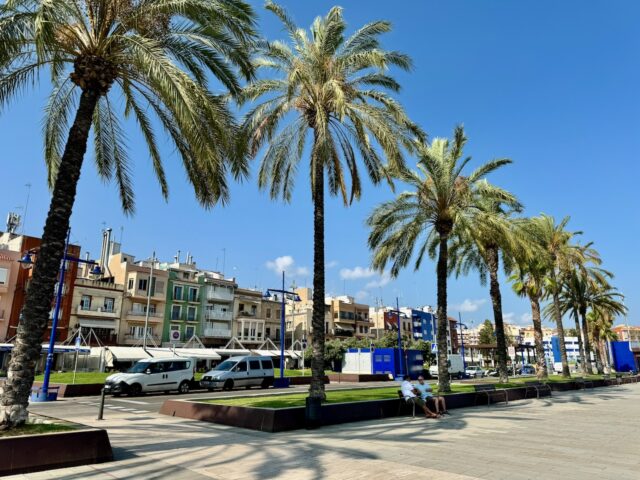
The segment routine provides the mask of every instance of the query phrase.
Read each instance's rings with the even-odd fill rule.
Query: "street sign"
[[[515,347],[511,346],[509,346],[508,349],[508,354],[511,359],[515,358],[516,354]]]
[[[432,343],[431,347],[431,351],[432,353],[436,353],[438,352],[437,343]]]
[[[172,330],[171,333],[171,340],[179,340],[180,338],[180,332],[177,330]]]

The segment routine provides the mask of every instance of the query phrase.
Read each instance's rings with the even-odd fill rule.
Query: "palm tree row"
[[[290,200],[301,160],[307,159],[314,221],[313,331],[311,401],[315,405],[324,399],[324,247],[325,193],[341,197],[346,206],[361,197],[363,174],[375,184],[401,182],[412,188],[378,207],[368,219],[374,267],[384,269],[389,262],[394,276],[409,263],[416,248],[415,268],[419,268],[426,254],[437,259],[438,347],[441,391],[450,391],[447,367],[447,276],[478,270],[483,281],[489,281],[496,330],[500,376],[506,380],[506,348],[498,274],[501,268],[518,274],[519,291],[537,305],[539,327],[539,300],[552,297],[560,334],[562,313],[576,308],[595,345],[605,335],[606,319],[618,312],[611,303],[597,302],[590,292],[586,304],[568,302],[565,278],[573,261],[562,224],[556,239],[553,220],[546,216],[527,222],[510,217],[523,209],[514,195],[486,181],[488,175],[511,162],[507,159],[493,160],[466,174],[470,159],[462,154],[467,139],[461,126],[456,128],[452,140],[436,138],[428,142],[422,129],[412,122],[394,96],[401,88],[389,69],[411,70],[411,59],[404,54],[383,48],[379,37],[392,29],[388,21],[369,22],[347,37],[342,8],[336,7],[314,21],[309,31],[298,27],[284,9],[268,0],[266,8],[279,18],[289,39],[282,41],[262,41],[257,32],[255,11],[242,0],[7,0],[0,8],[0,109],[48,74],[51,93],[45,109],[44,152],[52,193],[50,207],[8,370],[8,380],[0,392],[0,428],[10,428],[26,422],[28,401],[58,272],[87,145],[92,141],[97,172],[105,180],[115,180],[124,212],[134,213],[134,194],[122,119],[133,117],[143,137],[163,196],[168,197],[168,185],[158,144],[160,134],[169,138],[184,166],[198,202],[206,208],[229,201],[228,178],[243,179],[248,175],[250,158],[261,156],[257,184],[275,198]],[[232,103],[246,106],[246,115],[237,122]],[[417,156],[417,171],[406,167],[405,156]],[[586,260],[595,261],[586,251],[578,249]]]

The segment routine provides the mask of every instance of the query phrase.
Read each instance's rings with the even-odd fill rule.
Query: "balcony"
[[[230,338],[232,333],[230,329],[209,328],[205,328],[203,332],[204,336],[204,337],[217,338]]]
[[[115,318],[119,317],[119,313],[117,309],[108,309],[103,306],[101,307],[86,308],[81,305],[78,305],[77,310],[77,315],[90,316],[109,318]]]
[[[146,314],[144,311],[136,310],[132,310],[127,312],[127,317],[136,317],[143,320],[146,318]],[[161,322],[164,316],[163,313],[155,312],[149,312],[149,320],[156,322]]]
[[[147,299],[148,295],[147,290],[135,289],[128,289],[126,292],[128,296],[139,298]],[[153,293],[150,298],[160,300],[165,300],[164,288],[161,290],[157,289]]]
[[[231,321],[233,317],[232,312],[230,311],[205,310],[204,316],[205,320],[212,320]]]
[[[206,300],[219,300],[229,302],[233,301],[234,297],[233,293],[226,290],[214,290],[207,287],[206,294]]]
[[[138,344],[143,342],[143,335],[137,336],[139,335],[125,334],[124,337],[124,343],[130,345]],[[148,335],[147,338],[147,344],[150,344],[152,339],[156,344],[160,345],[161,337],[157,335]]]

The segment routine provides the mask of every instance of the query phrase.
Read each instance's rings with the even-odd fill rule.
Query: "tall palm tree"
[[[465,218],[466,221],[459,221],[453,231],[453,240],[449,253],[450,266],[457,276],[466,275],[472,270],[479,272],[481,284],[486,285],[488,277],[494,317],[495,331],[497,348],[496,353],[498,375],[502,383],[508,382],[507,356],[507,347],[502,310],[502,300],[498,276],[500,268],[500,259],[502,255],[504,268],[507,273],[511,270],[513,259],[525,245],[520,242],[516,231],[509,216],[512,211],[521,211],[522,207],[515,199],[511,203],[505,204],[490,200],[480,202],[481,209]]]
[[[623,295],[613,288],[608,286],[602,288],[589,304],[590,311],[586,315],[587,321],[589,325],[589,335],[595,350],[596,366],[598,373],[604,373],[604,367],[605,363],[609,367],[608,356],[603,347],[608,341],[617,339],[611,328],[613,324],[615,316],[626,314],[627,309],[623,301]]]
[[[32,281],[28,291],[4,390],[0,402],[0,424],[5,428],[23,423],[27,417],[27,404],[43,333],[47,323],[51,302],[90,132],[93,127],[95,161],[99,175],[105,180],[116,179],[124,212],[133,213],[134,205],[129,161],[121,116],[133,116],[145,140],[163,196],[169,195],[152,119],[156,119],[177,150],[200,203],[208,208],[228,197],[226,174],[243,175],[247,168],[245,160],[235,154],[235,146],[228,140],[234,136],[234,122],[225,100],[210,93],[207,79],[214,77],[233,94],[239,91],[239,73],[248,78],[253,73],[249,50],[254,34],[254,14],[246,3],[236,0],[47,0],[10,0],[0,6],[0,108],[17,97],[39,80],[41,74],[48,71],[52,87],[44,120],[45,160],[48,168],[52,197]],[[124,105],[124,113],[118,107],[121,97]]]
[[[304,155],[308,137],[311,137],[309,168],[314,217],[314,264],[312,330],[313,359],[309,397],[315,406],[324,398],[324,320],[325,274],[324,269],[325,171],[330,195],[340,195],[346,205],[361,196],[361,183],[357,160],[360,156],[374,185],[386,180],[392,182],[392,172],[404,168],[403,149],[412,147],[415,135],[422,139],[423,134],[408,118],[403,109],[389,93],[398,91],[401,87],[387,72],[387,68],[395,66],[403,70],[411,69],[411,60],[399,52],[383,50],[378,37],[392,28],[387,21],[377,21],[365,25],[348,38],[344,36],[346,25],[341,8],[333,7],[325,17],[317,17],[310,28],[310,37],[305,30],[298,27],[281,7],[268,1],[266,7],[280,19],[289,35],[289,43],[278,41],[264,42],[256,65],[268,70],[265,76],[248,85],[241,96],[244,101],[264,99],[248,111],[244,123],[242,142],[247,142],[250,154],[254,157],[267,144],[259,170],[258,183],[261,188],[268,188],[272,198],[282,197],[286,201],[290,200],[298,166]],[[349,185],[345,178],[347,174],[352,178]]]
[[[447,304],[448,250],[450,236],[456,224],[481,209],[484,202],[491,201],[510,204],[517,202],[513,195],[489,183],[484,177],[500,167],[510,163],[508,159],[493,160],[481,166],[467,176],[463,176],[463,171],[470,161],[470,156],[463,159],[463,149],[467,139],[461,125],[455,128],[453,139],[436,138],[429,144],[421,144],[418,153],[418,171],[405,170],[399,173],[399,178],[410,186],[411,190],[399,194],[396,199],[380,204],[366,221],[371,229],[368,242],[373,252],[373,267],[382,270],[391,262],[390,274],[395,277],[409,262],[417,248],[414,269],[419,269],[429,245],[437,242],[437,316],[438,320],[437,335],[439,379],[439,391],[450,392],[450,382],[447,364],[447,333],[448,329]]]
[[[563,277],[582,261],[584,252],[579,246],[571,243],[572,239],[582,232],[570,232],[565,230],[570,218],[565,216],[558,224],[553,217],[543,214],[530,220],[526,228],[530,237],[540,248],[543,253],[544,264],[546,268],[544,281],[546,295],[551,298],[552,303],[548,311],[556,323],[562,366],[562,375],[570,379],[570,374],[566,350],[564,330],[562,319],[563,314],[560,302],[560,295]]]

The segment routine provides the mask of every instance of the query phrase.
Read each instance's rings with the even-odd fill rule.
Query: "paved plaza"
[[[67,402],[32,407],[34,411],[45,414],[56,412],[67,419],[107,428],[117,460],[111,463],[7,477],[29,479],[220,479],[229,480],[252,479],[394,479],[529,479],[640,479],[640,384],[576,392],[556,393],[552,399],[518,401],[503,405],[455,410],[450,417],[440,420],[404,417],[326,427],[319,430],[270,434],[163,416],[151,412],[144,414],[132,403],[132,410],[110,410],[105,421],[95,421],[95,410]]]

